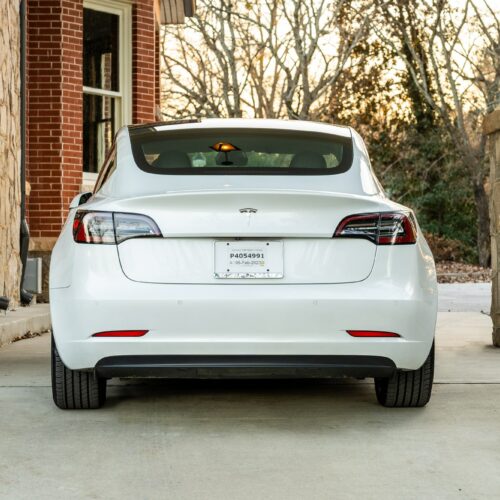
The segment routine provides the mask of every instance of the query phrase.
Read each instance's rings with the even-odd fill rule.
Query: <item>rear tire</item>
[[[54,403],[61,409],[96,409],[101,407],[104,403],[106,399],[106,379],[100,378],[93,372],[88,372],[68,369],[62,361],[57,350],[53,336],[52,338],[51,352],[52,384],[52,391]]]
[[[389,378],[375,378],[375,387],[377,399],[380,404],[386,407],[422,407],[426,405],[430,399],[432,390],[434,371],[434,343],[426,360],[420,369],[411,371],[397,371]]]

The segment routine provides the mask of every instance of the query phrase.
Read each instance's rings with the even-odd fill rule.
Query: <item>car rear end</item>
[[[87,203],[72,211],[54,252],[51,274],[51,299],[55,341],[63,363],[71,370],[89,370],[104,378],[116,376],[291,376],[344,376],[390,378],[397,370],[417,370],[426,362],[433,343],[437,296],[433,258],[411,211],[388,200],[378,188],[360,141],[349,129],[331,137],[332,145],[325,144],[324,132],[310,134],[313,152],[338,157],[318,163],[318,155],[301,156],[295,168],[292,161],[301,153],[293,144],[307,134],[273,129],[265,131],[275,142],[242,130],[228,134],[222,128],[194,128],[196,141],[191,130],[177,136],[165,130],[139,131],[134,142],[134,131],[119,137],[118,150],[123,159],[134,160],[134,165],[118,166],[116,175]],[[173,156],[170,136],[185,155],[172,166],[156,163],[164,151]],[[214,147],[224,143],[236,148],[227,153],[219,149],[201,159],[200,140]],[[272,161],[284,161],[289,167],[275,164],[268,172],[254,164],[277,149]],[[190,165],[175,168],[188,156]],[[143,182],[133,191],[128,183]],[[246,161],[234,151],[245,152]]]

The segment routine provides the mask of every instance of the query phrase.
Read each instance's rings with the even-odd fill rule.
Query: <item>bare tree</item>
[[[476,0],[465,0],[462,8],[452,8],[446,0],[398,0],[390,3],[380,1],[378,7],[379,19],[371,26],[383,42],[389,45],[405,66],[414,87],[434,116],[444,126],[461,158],[462,166],[470,177],[473,186],[478,220],[478,256],[481,265],[488,266],[490,253],[488,196],[486,190],[488,171],[485,155],[485,140],[480,131],[480,119],[494,103],[498,103],[500,75],[500,33],[499,12],[494,12],[486,1]]]
[[[162,47],[164,86],[167,96],[164,114],[168,116],[198,115],[238,117],[242,115],[241,106],[241,77],[241,67],[234,25],[232,23],[231,4],[225,18],[214,13],[208,14],[208,0],[203,0],[199,8],[200,13],[191,20],[187,28],[172,27],[164,29]],[[218,0],[219,10],[226,4],[226,0]]]
[[[373,5],[372,0],[303,0],[240,2],[233,0],[199,0],[197,15],[182,29],[167,26],[164,31],[162,49],[165,96],[163,107],[166,116],[198,115],[205,116],[228,116],[233,117],[245,115],[261,117],[315,118],[321,113],[321,105],[326,103],[329,90],[350,63],[352,52],[366,34]]]
[[[485,142],[479,128],[485,112],[500,103],[500,13],[493,8],[497,0],[463,0],[461,7],[454,7],[449,0],[272,0],[241,1],[235,0],[198,0],[197,15],[181,28],[171,26],[164,28],[162,50],[163,97],[162,107],[165,117],[179,118],[193,116],[234,117],[246,116],[300,119],[334,119],[339,116],[348,121],[355,116],[371,130],[374,122],[384,136],[388,127],[393,134],[398,134],[396,116],[414,124],[417,140],[412,146],[426,150],[424,142],[418,143],[418,136],[432,137],[433,130],[440,134],[444,130],[458,159],[457,167],[470,181],[473,189],[478,222],[478,254],[481,265],[487,265],[489,258],[489,218],[487,189],[488,171],[485,155]],[[425,184],[432,185],[446,151],[429,150],[423,157]],[[393,163],[399,169],[411,151],[399,154]],[[333,105],[339,94],[349,102]],[[392,99],[396,88],[400,95]]]

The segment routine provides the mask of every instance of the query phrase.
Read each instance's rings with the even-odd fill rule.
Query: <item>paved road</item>
[[[331,383],[310,381],[268,382],[182,382],[112,383],[109,402],[102,410],[86,412],[63,412],[53,406],[50,392],[48,336],[18,342],[0,350],[0,499],[31,499],[156,499],[249,499],[414,498],[465,499],[498,498],[500,486],[500,351],[490,347],[490,318],[480,313],[440,313],[438,322],[436,386],[431,403],[424,409],[389,410],[376,405],[372,383],[352,381]]]
[[[489,313],[491,305],[491,283],[467,283],[463,284],[438,284],[439,300],[439,311],[466,312],[468,311]]]

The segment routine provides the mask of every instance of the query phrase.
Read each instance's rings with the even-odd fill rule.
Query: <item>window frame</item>
[[[114,0],[84,0],[83,4],[83,8],[115,15],[118,16],[118,28],[119,32],[118,41],[118,91],[108,90],[85,86],[82,86],[82,95],[94,95],[102,97],[110,97],[116,99],[116,105],[114,121],[114,129],[115,135],[122,126],[131,124],[132,119],[132,5],[127,2],[122,2]],[[98,178],[100,171],[108,159],[108,155],[103,163],[97,166],[98,172],[91,172],[83,171],[85,182],[95,182]]]

